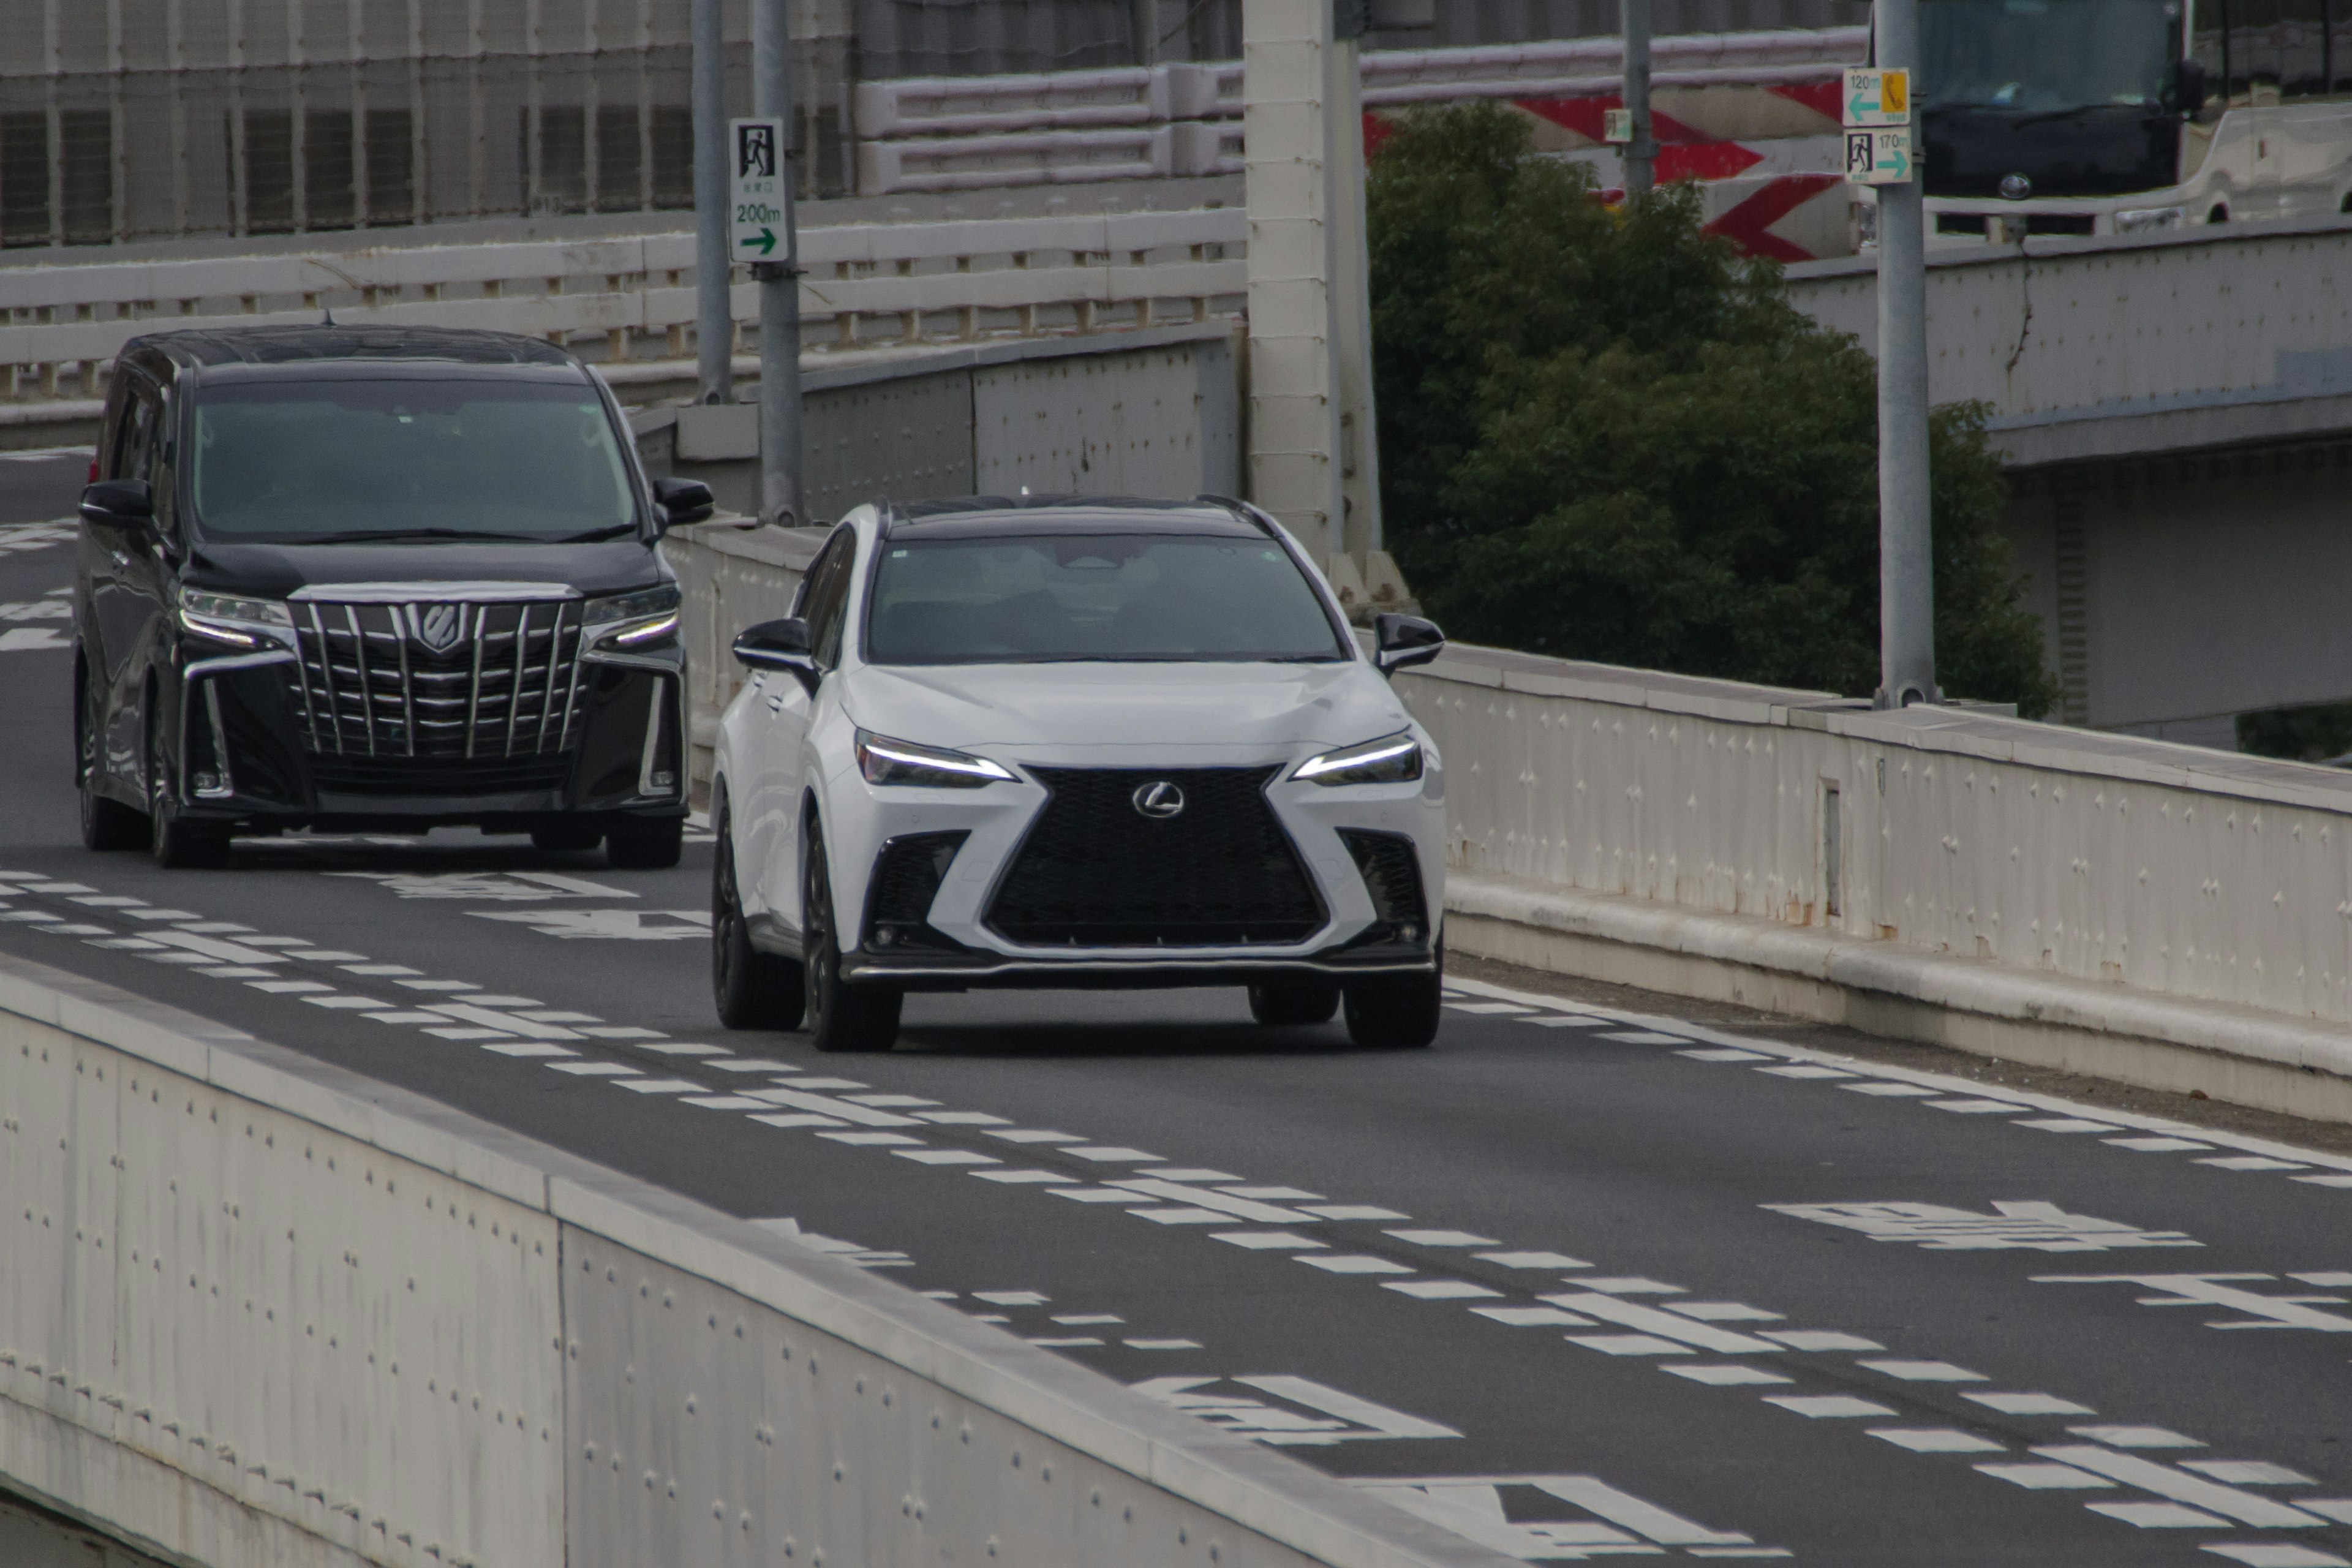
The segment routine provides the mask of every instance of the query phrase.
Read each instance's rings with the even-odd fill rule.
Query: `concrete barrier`
[[[0,957],[0,1210],[10,1233],[0,1283],[0,1487],[164,1561],[204,1568],[616,1568],[939,1563],[1498,1568],[1502,1559],[895,1285],[661,1190],[217,1025],[25,961]]]
[[[1882,712],[1834,697],[1459,647],[1398,686],[1449,759],[1449,944],[1454,949],[1664,991],[1725,999],[1910,1038],[2329,1120],[2352,1121],[2352,780],[2338,771],[1935,707]]]

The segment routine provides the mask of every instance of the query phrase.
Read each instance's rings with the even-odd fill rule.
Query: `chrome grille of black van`
[[[565,752],[581,731],[585,700],[580,658],[583,606],[578,599],[510,600],[470,604],[422,597],[411,602],[299,600],[291,605],[299,654],[289,682],[308,749],[320,755],[425,759],[459,764]]]

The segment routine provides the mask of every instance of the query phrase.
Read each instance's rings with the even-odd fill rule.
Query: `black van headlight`
[[[184,586],[178,591],[174,619],[184,631],[231,646],[251,649],[291,644],[294,621],[284,602],[226,595]]]

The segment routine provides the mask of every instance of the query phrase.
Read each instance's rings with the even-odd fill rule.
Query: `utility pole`
[[[1878,392],[1881,534],[1882,683],[1875,703],[1889,708],[1941,700],[1935,678],[1933,567],[1927,424],[1929,390],[1926,334],[1923,204],[1918,162],[1915,155],[1906,180],[1875,185],[1878,212]],[[1874,64],[1883,70],[1905,69],[1918,79],[1918,0],[1874,0]]]
[[[698,403],[733,403],[731,364],[732,331],[728,211],[728,126],[724,96],[724,48],[721,0],[692,0],[690,21],[694,198],[697,218]]]
[[[795,130],[787,0],[752,0],[753,115],[781,121],[776,163],[782,194],[783,255],[752,264],[760,296],[760,406],[761,516],[769,524],[789,527],[803,523],[800,306],[796,223],[797,168],[793,149]]]
[[[1622,186],[1628,196],[1652,189],[1654,183],[1654,163],[1658,149],[1654,133],[1651,102],[1651,54],[1652,26],[1650,0],[1621,0],[1622,41],[1622,101],[1631,117],[1631,139],[1622,151]]]

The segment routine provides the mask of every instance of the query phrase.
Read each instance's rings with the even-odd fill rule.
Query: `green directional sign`
[[[1845,132],[1844,174],[1851,183],[1868,185],[1895,185],[1911,183],[1915,174],[1915,153],[1911,129],[1907,127],[1873,130],[1851,130]]]
[[[728,146],[730,161],[729,208],[731,257],[740,261],[788,262],[785,181],[789,174],[784,121],[777,117],[730,119]]]

